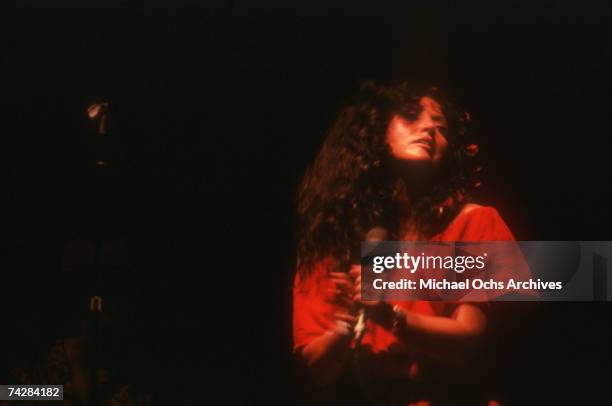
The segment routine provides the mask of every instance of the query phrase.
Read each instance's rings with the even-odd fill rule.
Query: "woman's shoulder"
[[[463,206],[459,212],[458,216],[472,214],[485,215],[489,215],[498,214],[497,210],[492,206],[483,205],[475,203],[468,203]]]
[[[513,240],[514,238],[504,221],[495,207],[491,206],[474,203],[469,203],[464,205],[456,216],[445,230],[440,235],[440,239],[453,240],[478,240],[482,241],[487,240]]]
[[[480,223],[489,223],[491,222],[502,221],[499,213],[495,207],[476,203],[468,203],[463,205],[449,226],[451,226],[455,223],[468,223],[472,225],[476,225]]]

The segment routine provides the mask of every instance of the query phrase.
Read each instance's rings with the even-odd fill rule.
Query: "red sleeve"
[[[499,241],[515,241],[513,234],[496,209],[490,206],[479,206],[465,213],[459,215],[444,232],[441,239],[448,241],[472,241],[476,242]],[[499,280],[507,280],[511,277],[520,280],[527,280],[531,275],[529,268],[518,245],[513,244],[506,248],[504,253],[495,257],[491,266],[492,274]],[[477,301],[493,299],[497,294],[485,291],[471,291],[470,295],[471,299]],[[451,314],[456,308],[459,303],[449,303],[446,310],[446,314]],[[535,292],[527,291],[521,292],[531,295]]]
[[[451,223],[445,233],[445,240],[453,241],[514,241],[515,239],[512,233],[495,208],[488,206],[480,206],[470,211],[463,215],[459,215],[457,219]]]
[[[331,259],[319,262],[310,273],[304,276],[299,273],[295,275],[293,290],[293,349],[295,351],[304,346],[314,339],[333,327],[332,315],[336,312],[341,311],[340,307],[332,303],[327,293],[330,287],[327,276],[332,265]]]
[[[483,233],[484,233],[482,240],[487,241],[514,241],[515,239],[512,233],[496,209],[492,207],[485,207],[483,215],[488,225],[489,226],[484,227]]]

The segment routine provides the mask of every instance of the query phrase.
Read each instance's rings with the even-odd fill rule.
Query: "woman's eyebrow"
[[[446,122],[444,115],[432,115],[432,119],[436,121],[445,122]]]

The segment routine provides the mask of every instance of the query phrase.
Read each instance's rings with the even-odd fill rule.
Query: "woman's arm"
[[[404,341],[409,342],[409,347],[436,360],[453,364],[465,364],[469,359],[473,348],[483,334],[487,323],[485,314],[477,307],[468,303],[461,303],[450,317],[428,315],[407,311],[397,307],[396,316],[401,319],[398,325],[398,337]],[[361,295],[361,270],[359,266],[355,266],[350,271],[350,275],[355,279],[355,289],[353,299],[356,303],[361,303],[367,307],[377,308],[376,302],[363,302]]]
[[[411,347],[424,354],[439,361],[459,365],[465,365],[469,360],[474,348],[483,334],[487,323],[486,316],[479,308],[471,304],[465,303],[459,305],[450,317],[426,315],[407,311],[395,310],[401,320],[398,326],[398,336],[403,340],[409,342]]]
[[[323,386],[335,381],[342,372],[345,365],[351,354],[351,343],[353,336],[353,326],[355,321],[355,317],[347,314],[336,314],[337,322],[335,328],[314,339],[302,348],[301,355],[305,362],[312,379],[317,384]]]
[[[351,345],[356,317],[354,316],[355,306],[352,296],[354,289],[353,281],[347,273],[330,272],[324,274],[325,282],[320,285],[326,288],[325,298],[319,293],[309,296],[294,296],[294,315],[294,337],[296,341],[296,333],[302,337],[305,329],[311,334],[322,326],[321,319],[328,319],[327,327],[321,329],[314,338],[298,338],[296,344],[296,354],[301,357],[312,380],[317,384],[323,386],[332,382],[339,377],[351,354]],[[319,318],[317,322],[308,321],[308,316],[314,313]],[[333,304],[321,306],[322,301]]]

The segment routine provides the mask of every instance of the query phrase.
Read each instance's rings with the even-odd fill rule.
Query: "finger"
[[[328,277],[333,280],[343,281],[347,284],[352,285],[353,281],[353,278],[346,273],[331,272]]]
[[[329,275],[332,278],[345,280],[348,282],[352,282],[353,279],[349,274],[341,272],[330,272]]]
[[[353,283],[342,279],[338,279],[332,278],[330,280],[334,285],[337,289],[341,289],[346,292],[351,292],[355,289]]]
[[[348,272],[350,276],[354,278],[361,274],[361,265],[353,265]]]
[[[329,300],[334,303],[349,308],[349,309],[354,307],[354,303],[350,295],[343,291],[338,289],[330,288],[328,290]]]
[[[350,295],[345,292],[344,290],[335,288],[330,288],[329,287],[328,292],[329,297],[334,299],[334,300],[340,297],[350,298]]]
[[[353,316],[349,314],[337,313],[335,313],[334,316],[337,320],[340,320],[353,324],[355,323],[357,319]]]
[[[353,294],[361,293],[362,287],[361,283],[361,279],[360,277],[355,281],[353,290],[352,294],[355,295]]]
[[[346,308],[347,311],[351,311],[355,307],[355,303],[350,295],[342,295],[337,297],[336,302],[339,305]]]
[[[340,295],[336,297],[334,301],[336,304],[346,308],[347,310],[352,309],[355,307],[355,303],[350,296],[346,295]]]
[[[338,319],[335,323],[333,330],[338,334],[347,336],[351,334],[352,328],[346,322],[339,320]]]
[[[378,301],[374,301],[364,300],[360,302],[363,307],[376,307],[378,306],[380,302]]]

